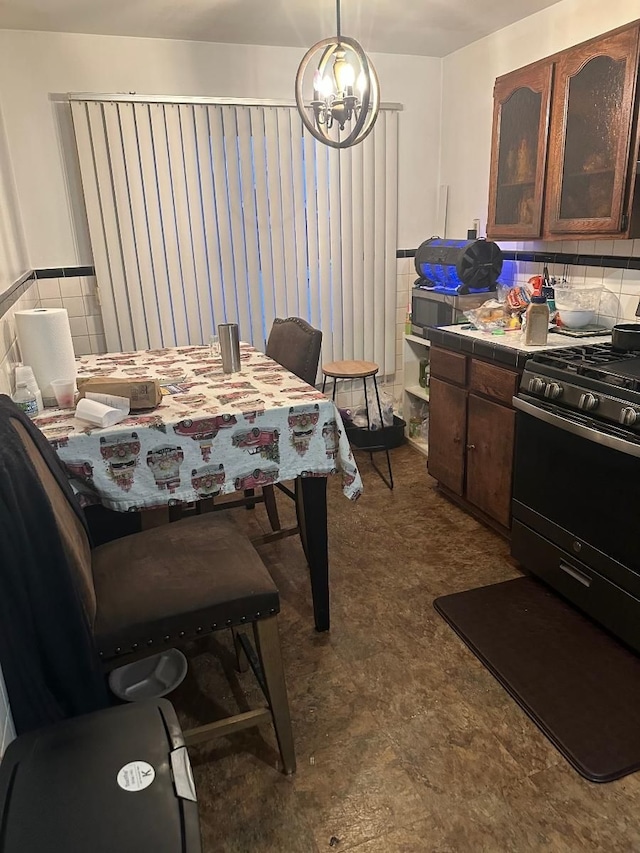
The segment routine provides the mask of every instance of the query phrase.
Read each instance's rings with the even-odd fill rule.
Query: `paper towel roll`
[[[50,384],[53,380],[75,378],[77,371],[68,315],[67,310],[63,308],[37,308],[15,312],[16,326],[23,364],[31,366],[42,394],[45,406],[56,406],[56,399]]]

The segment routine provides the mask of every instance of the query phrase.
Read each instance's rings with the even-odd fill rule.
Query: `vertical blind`
[[[326,147],[306,132],[295,108],[194,102],[143,101],[72,96],[71,107],[108,350],[113,351],[206,343],[220,322],[238,322],[242,338],[262,348],[274,317],[300,316],[323,331],[323,360],[362,358],[378,362],[383,376],[395,371],[398,115],[395,109],[382,110],[371,135],[360,145],[342,152]]]

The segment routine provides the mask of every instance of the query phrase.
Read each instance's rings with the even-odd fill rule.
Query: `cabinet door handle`
[[[470,444],[465,448],[468,450],[475,450],[476,448],[475,444]]]

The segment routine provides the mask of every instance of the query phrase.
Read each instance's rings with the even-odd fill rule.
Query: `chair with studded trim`
[[[304,320],[297,317],[290,317],[285,319],[275,318],[267,341],[265,354],[309,385],[314,385],[317,377],[322,341],[322,331],[316,329]],[[262,491],[265,505],[273,531],[281,530],[273,485],[262,486]],[[295,494],[282,484],[277,484],[278,488],[292,499],[296,499]]]
[[[61,463],[51,447],[32,433],[33,427],[23,422],[17,409],[8,414],[2,409],[3,429],[9,424],[16,432],[47,496],[70,569],[76,579],[82,605],[106,671],[123,664],[155,654],[160,649],[181,644],[229,627],[234,631],[239,668],[245,669],[250,663],[267,700],[267,707],[244,712],[185,732],[187,746],[272,720],[285,773],[295,773],[295,754],[278,631],[279,594],[273,580],[247,537],[242,536],[224,514],[192,517],[158,528],[129,535],[93,549],[75,509],[53,473]],[[245,630],[252,626],[255,649]]]

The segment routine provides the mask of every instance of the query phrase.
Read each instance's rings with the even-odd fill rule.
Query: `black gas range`
[[[514,464],[512,553],[525,569],[537,575],[640,652],[640,547],[636,527],[640,506],[640,353],[617,352],[608,344],[572,347],[538,354],[527,362],[518,394],[513,403],[517,410],[516,446]]]

